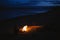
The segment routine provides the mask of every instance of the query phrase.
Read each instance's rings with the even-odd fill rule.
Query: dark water
[[[35,14],[45,13],[52,10],[52,7],[45,7],[41,6],[43,7],[39,6],[34,6],[28,7],[30,6],[26,7],[28,6],[24,7],[20,7],[14,8],[15,7],[9,8],[5,7],[7,8],[1,8],[0,11],[0,17],[1,15],[0,20],[8,19],[15,18],[19,16],[23,16],[30,15],[37,15]]]

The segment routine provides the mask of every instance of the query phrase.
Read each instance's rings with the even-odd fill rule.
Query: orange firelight
[[[22,29],[23,33],[25,31],[27,31],[28,27],[27,29],[28,26],[27,25],[23,27]]]
[[[24,27],[19,29],[19,31],[23,32],[27,32],[36,31],[36,29],[41,28],[43,27],[41,26],[31,26],[25,25]]]

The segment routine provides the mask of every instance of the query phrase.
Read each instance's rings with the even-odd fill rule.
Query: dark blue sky
[[[15,8],[18,8],[18,7],[24,7],[25,9],[22,8],[22,10],[21,9],[14,9],[13,11],[12,9],[7,9],[7,10],[3,9],[2,11],[0,11],[0,15],[1,16],[0,19],[9,19],[9,18],[14,18],[19,16],[24,16],[24,15],[34,15],[34,14],[38,14],[38,13],[45,13],[45,12],[48,12],[50,8],[51,9],[51,7],[50,6],[56,6],[60,2],[60,0],[2,0],[2,1],[0,1],[0,6],[2,6],[3,8],[10,8],[11,7],[11,8],[14,8],[15,7]],[[47,6],[46,8],[44,8],[45,6]],[[43,6],[43,7],[40,7],[40,6]],[[26,8],[28,9],[26,10]],[[25,8],[25,7],[27,7]],[[34,7],[36,7],[34,8]],[[60,5],[60,4],[59,4]],[[29,6],[29,7],[28,6]],[[38,7],[39,7],[39,8]]]
[[[19,6],[27,6],[25,5],[30,6],[56,6],[56,4],[60,3],[60,0],[2,0],[1,2],[0,0],[0,5],[9,6],[13,7],[12,6],[14,7]]]

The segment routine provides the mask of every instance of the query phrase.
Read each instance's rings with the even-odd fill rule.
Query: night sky
[[[50,11],[52,9],[51,6],[59,6],[60,4],[59,5],[60,1],[60,0],[3,0],[1,1],[0,2],[0,17],[1,15],[0,20],[1,20],[13,18],[20,16],[31,15],[42,13],[44,13]],[[44,7],[41,7],[42,6]]]

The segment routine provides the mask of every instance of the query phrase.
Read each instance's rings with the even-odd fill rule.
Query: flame
[[[25,25],[22,29],[23,33],[25,31],[27,31],[27,27],[29,26]]]
[[[32,31],[30,32],[35,31],[39,28],[42,28],[42,26],[30,26],[26,25],[22,28],[18,30],[24,32],[29,32]]]

